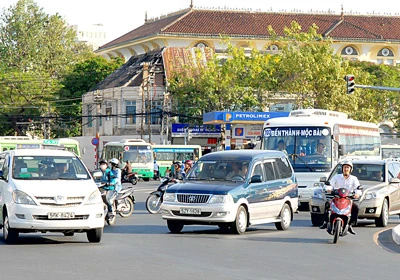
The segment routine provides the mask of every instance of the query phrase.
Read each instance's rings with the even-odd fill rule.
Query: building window
[[[389,57],[393,57],[394,55],[392,51],[393,50],[391,50],[387,48],[383,48],[378,52],[377,56]]]
[[[208,47],[205,43],[201,42],[199,44],[198,42],[195,46],[195,47],[202,48]]]
[[[106,119],[107,121],[112,119],[111,114],[112,116],[112,104],[111,102],[107,102],[106,105]]]
[[[162,105],[162,101],[160,100],[156,100],[158,101],[151,101],[151,103],[150,114],[146,114],[146,123],[150,122],[152,125],[161,124],[161,119]],[[149,108],[148,107],[148,101],[146,101],[145,104],[146,108]],[[147,113],[147,109],[146,110]]]
[[[346,47],[342,49],[341,54],[341,55],[352,56],[358,55],[358,53],[356,49],[354,47],[350,46],[346,46]]]
[[[136,124],[136,101],[125,101],[126,103],[126,124]]]

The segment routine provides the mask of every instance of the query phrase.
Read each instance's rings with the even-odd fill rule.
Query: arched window
[[[203,43],[204,42],[200,42],[196,44],[195,47],[202,48],[208,47],[207,44]]]
[[[350,46],[347,46],[343,48],[341,52],[341,55],[351,56],[355,56],[359,54],[358,53],[356,49],[354,47]]]
[[[391,50],[388,48],[383,48],[378,52],[377,56],[389,57],[393,57],[394,55],[392,51],[393,50]]]

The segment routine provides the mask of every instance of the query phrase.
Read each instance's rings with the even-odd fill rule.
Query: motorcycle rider
[[[122,170],[122,176],[127,175],[131,173],[132,173],[132,166],[129,161],[130,160],[127,160],[125,165]]]
[[[113,204],[118,192],[122,188],[121,179],[121,171],[118,167],[119,163],[119,160],[113,157],[109,162],[111,166],[109,168],[107,162],[103,159],[99,161],[100,168],[103,173],[102,177],[100,181],[106,185],[103,187],[106,191],[105,200],[107,205],[109,218],[111,218],[115,215],[113,207]]]
[[[354,198],[358,199],[362,192],[356,188],[360,186],[359,179],[355,176],[350,174],[353,169],[353,165],[350,160],[346,160],[342,162],[342,174],[337,174],[332,178],[330,182],[330,186],[326,186],[326,190],[329,194],[333,189],[344,188],[354,192]],[[354,235],[356,234],[351,225],[356,225],[357,221],[359,207],[354,203],[352,204],[351,215],[348,231]],[[328,214],[329,206],[328,201],[325,206],[324,221],[323,225],[320,226],[321,229],[327,228],[329,220],[329,212]]]

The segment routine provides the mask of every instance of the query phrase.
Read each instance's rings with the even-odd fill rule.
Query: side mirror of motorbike
[[[324,183],[328,180],[327,179],[324,175],[324,177],[320,177],[319,181]]]
[[[330,181],[324,181],[324,184],[328,186],[332,185],[331,184]]]
[[[363,186],[361,186],[361,185],[357,187],[357,190],[363,190],[364,189]]]

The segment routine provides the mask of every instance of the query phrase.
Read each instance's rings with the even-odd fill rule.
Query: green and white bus
[[[2,136],[0,139],[0,151],[12,150],[19,149],[28,149],[26,148],[35,149],[41,149],[48,148],[63,149],[68,150],[74,152],[77,156],[81,157],[79,142],[76,140],[68,138],[48,139],[32,139],[26,136]]]
[[[183,162],[187,160],[197,161],[202,155],[202,149],[200,145],[153,145],[152,148],[153,148],[154,158],[157,162],[159,166],[159,172],[161,177],[165,176],[166,169],[171,167],[172,163],[176,161]]]
[[[141,139],[127,139],[117,142],[108,142],[103,146],[102,153],[102,158],[108,161],[112,158],[116,158],[120,160],[122,168],[128,160],[132,166],[132,172],[136,172],[140,178],[141,178],[145,181],[149,181],[154,175],[154,160],[153,156],[152,147],[150,143],[148,143]]]

